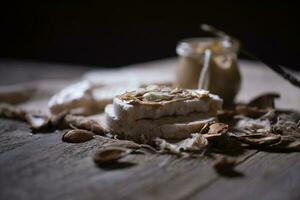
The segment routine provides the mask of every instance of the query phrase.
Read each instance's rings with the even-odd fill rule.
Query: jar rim
[[[239,50],[240,44],[238,40],[232,39],[228,40],[228,39],[213,37],[196,37],[192,38],[187,38],[179,41],[177,46],[176,49],[177,54],[182,56],[197,57],[203,55],[204,51],[199,52],[199,48],[198,50],[197,48],[200,43],[206,43],[208,44],[213,42],[216,41],[221,44],[223,48],[218,51],[213,51],[212,54],[218,55],[226,53],[235,53]]]

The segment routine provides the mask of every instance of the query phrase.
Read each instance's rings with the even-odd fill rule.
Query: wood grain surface
[[[300,199],[300,153],[275,153],[261,152],[254,150],[248,150],[238,157],[242,162],[235,168],[241,175],[233,178],[221,176],[215,172],[212,166],[213,160],[207,157],[195,158],[178,158],[172,155],[142,154],[129,155],[122,160],[123,165],[114,167],[99,167],[92,161],[92,155],[108,140],[100,136],[93,140],[79,144],[68,144],[61,141],[62,133],[58,131],[53,133],[31,134],[30,130],[26,123],[0,118],[0,199],[6,200],[15,199],[133,199],[251,199]],[[54,85],[44,84],[43,97],[25,105],[29,108],[46,106],[47,97],[57,90],[79,78],[82,73],[92,69],[88,68],[57,65],[52,69],[47,67],[41,68],[39,64],[35,63],[5,61],[0,63],[0,83],[4,85],[27,81],[39,81],[41,85],[43,79],[51,79]],[[282,108],[299,110],[300,106],[299,89],[292,87],[278,76],[256,63],[242,61],[241,68],[244,82],[238,100],[245,101],[258,94],[268,91],[273,91],[281,93],[282,97],[277,105]],[[169,69],[171,73],[176,64],[174,59],[130,66],[127,70],[134,70],[164,68]],[[5,73],[12,75],[16,69],[24,72],[16,74],[12,81]],[[53,70],[47,77],[47,70]],[[55,69],[59,75],[55,76]]]

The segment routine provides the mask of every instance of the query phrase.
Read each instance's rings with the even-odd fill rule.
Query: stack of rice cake
[[[140,142],[148,142],[157,137],[168,139],[183,139],[188,137],[193,133],[199,132],[205,124],[217,120],[217,111],[222,108],[222,99],[216,95],[211,94],[205,90],[193,90],[153,86],[149,86],[146,88],[142,88],[135,91],[127,92],[114,98],[112,104],[107,105],[105,109],[106,121],[109,131],[123,139],[131,139]]]

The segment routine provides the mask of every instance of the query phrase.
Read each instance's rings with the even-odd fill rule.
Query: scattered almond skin
[[[48,116],[40,114],[40,115],[31,114],[27,114],[26,116],[26,120],[28,124],[29,122],[30,128],[31,128],[33,132],[40,131],[51,130],[52,127],[50,119]]]
[[[267,109],[260,109],[256,107],[245,106],[240,105],[236,107],[236,113],[242,115],[252,118],[258,118],[264,115],[264,114],[268,113],[269,110]]]
[[[248,137],[244,137],[249,144],[256,145],[268,145],[276,143],[280,141],[281,140],[281,136],[279,135],[274,134],[270,133],[265,136],[261,138]]]
[[[223,134],[227,132],[229,127],[228,126],[227,124],[221,123],[215,123],[209,126],[208,134]]]
[[[106,163],[115,162],[120,159],[126,156],[132,152],[132,150],[126,148],[120,147],[108,147],[103,149],[102,149],[97,152],[96,153],[93,158],[94,162],[98,163]]]
[[[258,96],[250,101],[247,106],[254,107],[261,109],[274,109],[275,107],[274,99],[275,101],[275,99],[280,97],[281,96],[277,93],[268,93]]]
[[[209,128],[210,124],[208,123],[206,123],[201,129],[199,132],[200,134],[204,134],[208,132],[209,130]]]
[[[256,146],[265,146],[273,144],[280,142],[281,138],[282,137],[278,134],[268,133],[258,133],[250,135],[242,135],[231,133],[230,132],[230,136],[236,139],[241,142],[251,145]]]
[[[196,134],[192,134],[192,137],[184,140],[181,143],[180,141],[179,147],[178,147],[180,151],[184,151],[195,152],[204,150],[208,145],[208,141],[203,135],[199,133],[194,133]]]
[[[276,150],[291,151],[295,151],[300,152],[300,141],[292,137],[290,137],[282,136],[280,142],[270,145],[266,147],[267,149]]]
[[[76,128],[88,130],[100,135],[104,134],[104,128],[98,123],[95,120],[86,118],[86,117],[71,115],[66,115],[64,119],[65,123],[70,126],[76,127]]]
[[[240,142],[238,141],[232,140],[234,139],[229,138],[228,133],[229,126],[227,124],[221,123],[210,124],[209,131],[205,134],[203,134],[204,138],[206,138],[210,146],[216,151],[223,152],[228,151],[226,152],[233,151],[238,152],[238,150],[240,146]]]
[[[62,137],[62,141],[64,142],[73,143],[82,143],[90,140],[94,138],[94,133],[91,132],[86,130],[80,129],[73,129],[75,130],[70,130],[65,133]]]
[[[65,118],[68,113],[68,111],[64,111],[56,115],[52,115],[50,119],[50,121],[53,127],[55,127],[59,129],[63,129],[68,128],[68,125],[66,125],[65,120]]]
[[[0,117],[11,118],[11,119],[15,119],[23,121],[26,121],[26,117],[27,113],[26,111],[22,109],[11,105],[6,103],[1,103],[0,106]]]
[[[228,131],[228,125],[223,123],[214,123],[209,126],[208,130],[204,135],[203,133],[204,138],[205,138],[210,142],[219,141],[217,140],[224,139],[224,137]]]

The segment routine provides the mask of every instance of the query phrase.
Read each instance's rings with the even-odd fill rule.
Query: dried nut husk
[[[277,143],[281,140],[281,136],[277,134],[269,133],[258,133],[247,135],[249,134],[240,134],[230,133],[229,136],[234,138],[244,143],[255,146],[266,146]]]
[[[103,127],[96,121],[92,119],[90,119],[86,117],[71,115],[66,115],[65,119],[64,120],[67,125],[71,127],[76,127],[76,128],[88,130],[97,134],[103,134],[105,131]]]
[[[244,133],[246,132],[250,134],[257,133],[265,133],[272,132],[271,129],[271,124],[269,120],[267,119],[255,119],[243,117],[244,118],[239,119],[237,123],[233,126],[234,129]]]
[[[214,123],[209,126],[209,129],[207,133],[203,135],[207,140],[211,141],[217,139],[221,137],[228,132],[228,128],[229,128],[227,124],[221,123]]]
[[[26,121],[29,123],[30,127],[33,131],[38,131],[49,130],[53,127],[52,126],[49,116],[40,114],[27,114],[26,117]]]
[[[198,133],[195,133],[191,135],[192,137],[181,141],[176,143],[171,143],[165,140],[160,138],[156,138],[155,141],[157,146],[159,147],[160,151],[161,152],[166,153],[164,152],[180,155],[182,155],[182,152],[190,152],[201,151],[207,147],[208,145],[208,141],[202,134]]]
[[[171,143],[166,141],[165,139],[157,138],[156,137],[155,142],[158,147],[160,152],[163,153],[170,153],[178,155],[181,155],[181,152],[178,146],[179,145],[173,144]]]
[[[81,129],[73,129],[75,130],[70,130],[63,134],[62,141],[70,143],[82,143],[90,140],[94,138],[94,134],[90,131],[85,130]]]
[[[95,153],[94,158],[93,158],[96,163],[105,163],[114,162],[126,156],[132,152],[132,150],[126,148],[118,147],[107,147],[103,149],[102,149]]]
[[[268,112],[270,110],[264,109],[260,109],[256,107],[244,106],[245,105],[240,105],[236,107],[236,113],[242,115],[253,118],[258,118],[262,116]]]
[[[267,94],[263,94],[251,100],[248,104],[248,106],[253,107],[255,107],[261,109],[274,109],[275,107],[274,99],[275,101],[275,99],[280,97],[281,96],[277,93],[265,93]]]
[[[208,133],[209,129],[209,127],[211,123],[208,123],[204,124],[204,125],[200,130],[199,132],[200,134],[204,134]]]
[[[293,137],[285,136],[281,136],[281,140],[278,143],[268,146],[268,149],[275,150],[293,151],[300,151],[300,140]]]
[[[50,118],[50,120],[52,127],[54,127],[58,129],[65,129],[70,127],[65,123],[65,119],[69,112],[68,111],[64,111],[56,115],[52,115]]]
[[[292,119],[294,118],[287,115],[279,115],[275,124],[272,125],[272,130],[277,133],[281,135],[287,136],[291,136],[295,138],[299,138],[300,140],[300,125],[299,127],[300,119],[297,123],[297,119]]]
[[[26,121],[26,117],[27,113],[26,111],[20,108],[13,106],[9,104],[3,103],[1,103],[0,106],[0,117],[10,118],[12,119],[16,119],[24,121]]]
[[[184,140],[178,144],[178,147],[180,151],[201,151],[207,147],[208,145],[208,141],[202,134],[196,133],[194,134],[192,134],[192,138],[188,138]]]
[[[208,134],[223,134],[227,132],[228,130],[228,125],[223,123],[213,123],[215,124],[211,124],[209,127]]]

